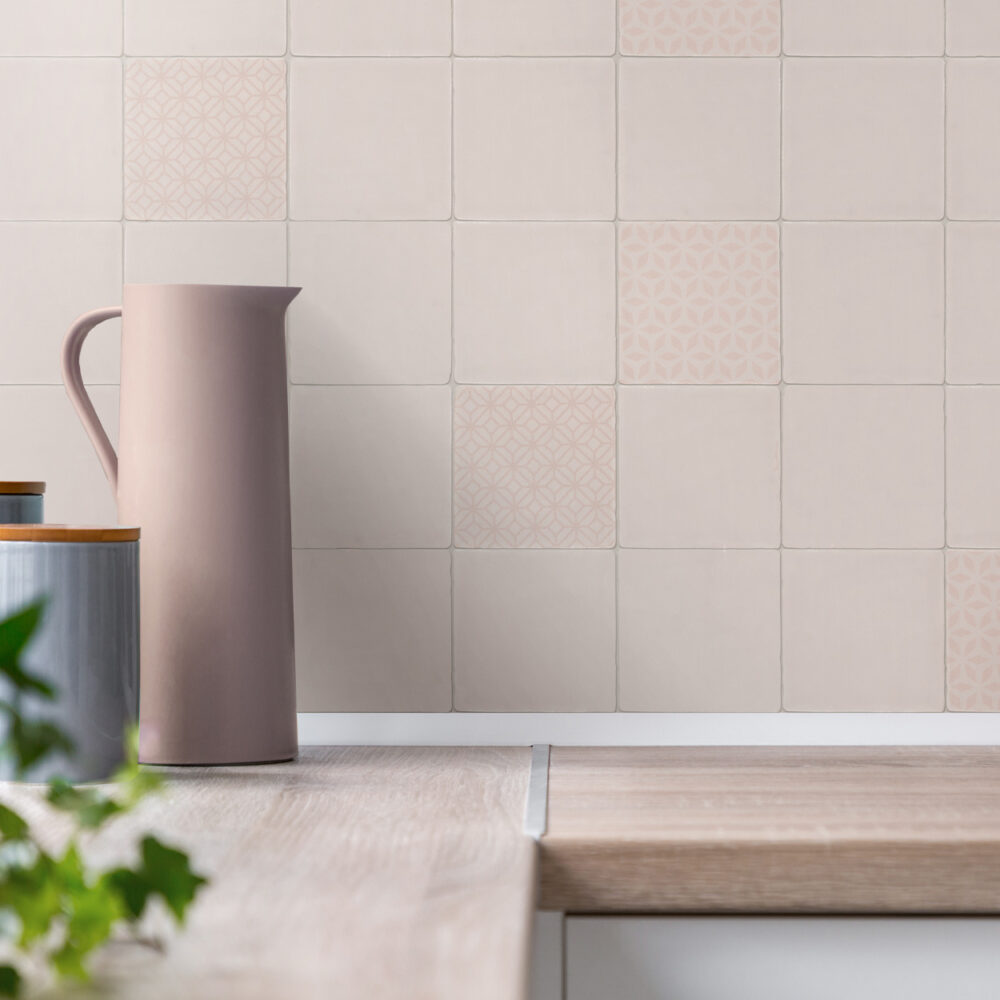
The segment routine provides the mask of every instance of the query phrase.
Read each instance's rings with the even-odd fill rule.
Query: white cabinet
[[[537,983],[534,1000],[627,1000],[902,1000],[988,1000],[1000,996],[1000,918],[954,917],[664,916],[642,917],[567,917],[560,925],[552,915],[544,915],[536,933],[537,968],[549,970]],[[558,945],[562,954],[563,991],[552,985]]]

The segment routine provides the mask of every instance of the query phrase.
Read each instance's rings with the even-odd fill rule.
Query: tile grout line
[[[291,54],[291,0],[285,0],[285,47],[283,57],[285,65],[285,211],[284,221],[286,232],[286,283],[290,283],[291,269],[290,238],[291,206],[291,191],[290,152],[291,148],[290,129],[292,99],[291,76],[292,63]]]
[[[456,640],[455,617],[456,592],[455,581],[456,552],[455,539],[456,535],[455,436],[456,414],[456,364],[457,358],[455,324],[455,253],[456,231],[455,109],[455,0],[450,1],[450,42],[449,65],[450,101],[449,161],[450,175],[449,261],[450,333],[450,364],[449,381],[451,405],[450,410],[450,483],[449,502],[450,537],[449,554],[450,594],[450,664],[451,712],[457,711],[456,700],[456,665],[455,654]]]
[[[359,218],[329,217],[304,218],[294,217],[286,212],[285,216],[274,218],[218,219],[210,217],[133,219],[126,220],[141,225],[208,224],[220,227],[251,225],[276,225],[286,221],[314,224],[351,224],[361,226],[450,222],[498,225],[526,224],[541,225],[613,224],[617,221],[638,224],[773,224],[783,222],[794,226],[817,223],[850,226],[876,224],[887,224],[909,226],[948,222],[986,226],[1000,224],[1000,216],[976,218],[943,217],[906,219],[876,218],[739,218],[735,219],[711,218],[690,219],[606,218],[571,219],[513,218],[462,218],[455,216],[428,218],[424,217],[363,219]],[[0,225],[13,223],[45,225],[86,224],[111,224],[121,222],[123,215],[114,216],[74,218],[0,217]]]
[[[975,383],[909,382],[827,383],[811,382],[739,383],[735,382],[719,383],[464,383],[455,382],[456,387],[483,388],[499,385],[523,388],[547,387],[584,388],[627,388],[631,390],[660,390],[664,389],[684,391],[703,389],[737,388],[745,390],[776,390],[783,384],[787,387],[809,389],[822,388],[869,389],[953,388],[962,390],[991,389],[1000,387],[1000,381]],[[311,389],[365,390],[370,389],[445,389],[452,383],[328,383],[290,381],[290,385],[296,388]],[[62,387],[62,382],[0,382],[0,387],[41,388]],[[103,386],[118,386],[118,382],[88,380],[87,385]]]
[[[620,98],[621,0],[615,0],[614,47],[613,57],[614,67],[614,214],[613,284],[614,288],[614,446],[615,476],[614,597],[614,707],[616,712],[621,710],[621,564],[620,483],[621,450],[620,445],[620,393],[621,361],[620,330],[620,184],[619,169],[620,147]]]
[[[609,53],[490,55],[481,55],[448,53],[432,54],[322,54],[292,53],[288,49],[287,54],[295,59],[309,61],[321,60],[345,62],[402,60],[411,61],[446,60],[452,58],[463,61],[539,61],[544,60],[577,61],[613,58]],[[789,59],[806,61],[817,60],[889,61],[920,60],[929,61],[945,57],[970,62],[1000,61],[1000,54],[980,55],[952,55],[941,52],[919,54],[869,54],[853,55],[780,53]],[[283,53],[256,50],[229,53],[224,55],[184,52],[160,53],[129,52],[128,58],[164,60],[175,59],[282,59]],[[621,54],[622,58],[639,62],[668,59],[672,61],[761,62],[778,57],[771,55],[709,55],[705,54],[693,55],[637,54]],[[0,62],[29,61],[71,61],[118,60],[122,54],[108,51],[99,53],[56,54],[48,53],[0,54]]]
[[[285,214],[283,218],[285,254],[285,284],[290,287],[292,266],[291,256],[290,187],[290,155],[291,143],[290,138],[291,102],[291,60],[290,53],[291,31],[291,0],[285,0],[284,22],[285,36],[285,45],[283,58],[285,69],[285,153],[284,161],[285,169],[284,185],[285,195]],[[286,318],[285,352],[286,366],[286,385],[289,431],[291,436],[293,386],[292,373],[292,341],[287,332],[288,321]],[[289,446],[289,478],[291,481],[291,440]],[[293,607],[294,605],[294,553],[296,549],[293,541]]]
[[[948,185],[947,178],[948,156],[948,86],[947,23],[947,1],[942,0],[944,20],[944,51],[942,59],[943,116],[942,127],[942,199],[943,207],[942,230],[942,295],[943,299],[942,320],[942,480],[943,554],[941,571],[942,575],[943,675],[943,711],[948,712],[948,668],[947,657],[948,639],[947,592],[948,534],[947,485],[948,481],[947,440],[947,383],[948,379],[947,360],[948,303],[947,270],[949,230],[948,223]]]
[[[620,552],[778,552],[782,551],[805,552],[943,552],[946,548],[940,545],[898,546],[806,546],[802,545],[744,546],[725,545],[707,546],[669,546],[644,545],[640,546],[620,546]],[[394,544],[396,545],[360,545],[348,546],[326,545],[293,545],[294,551],[416,551],[495,552],[614,552],[614,546],[597,547],[593,546],[520,546],[448,546]],[[983,546],[962,545],[961,550],[980,551],[997,551],[997,545]]]
[[[778,67],[779,71],[778,126],[778,302],[779,378],[778,389],[778,564],[778,616],[779,712],[785,712],[784,627],[784,523],[783,506],[785,461],[784,448],[785,374],[783,317],[784,282],[783,265],[784,231],[783,167],[784,158],[784,0],[779,0],[779,34]]]
[[[127,0],[121,0],[120,57],[121,91],[121,161],[119,165],[121,176],[120,250],[121,256],[121,297],[124,298],[124,287],[126,279],[126,243],[127,237],[126,214],[126,130],[126,34]],[[119,373],[119,382],[114,384],[120,385],[120,370]]]

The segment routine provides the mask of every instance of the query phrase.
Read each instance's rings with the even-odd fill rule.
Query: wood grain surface
[[[46,488],[46,483],[41,481],[0,481],[0,495],[44,495]]]
[[[548,829],[540,844],[541,908],[582,912],[801,912],[1000,913],[1000,748],[725,748],[553,748],[550,763]]]
[[[164,954],[133,943],[113,944],[96,963],[96,985],[71,996],[143,1000],[465,1000],[521,1000],[525,996],[531,920],[535,899],[535,846],[521,831],[529,769],[529,749],[318,748],[303,750],[299,762],[263,767],[168,769],[169,790],[102,835],[87,851],[94,861],[114,862],[136,831],[150,829],[190,849],[196,866],[213,881],[193,908],[185,932],[171,935]],[[32,817],[56,840],[64,830],[33,803]],[[27,801],[33,793],[5,784],[1,798]]]
[[[0,529],[0,541],[68,542],[72,543],[121,542],[137,541],[140,537],[140,529],[136,527],[112,527],[47,524],[1,524]]]
[[[88,855],[102,864],[120,859],[137,831],[148,829],[187,847],[212,882],[181,934],[170,932],[164,954],[131,942],[112,945],[98,960],[96,985],[71,996],[123,1000],[246,1000],[356,998],[368,1000],[521,1000],[525,996],[531,915],[535,900],[535,846],[522,832],[529,768],[529,749],[314,748],[295,763],[265,767],[169,769],[169,790],[89,845]],[[549,773],[548,831],[540,842],[541,907],[575,912],[797,912],[1000,913],[1000,748],[726,748],[552,749]],[[66,829],[40,805],[33,790],[5,784],[0,797],[23,806],[44,835],[56,844]]]

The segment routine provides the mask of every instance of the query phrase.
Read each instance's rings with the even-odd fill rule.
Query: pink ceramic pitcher
[[[63,376],[67,391],[96,449],[117,500],[119,523],[141,526],[140,755],[143,762],[162,764],[218,764],[288,760],[296,751],[287,396],[284,316],[298,288],[207,285],[126,285],[122,306],[99,309],[81,316],[68,332],[63,349]],[[79,362],[83,339],[98,322],[122,315],[120,438],[117,457],[83,385]]]

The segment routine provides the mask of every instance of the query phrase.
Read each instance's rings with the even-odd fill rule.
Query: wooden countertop
[[[604,912],[1000,912],[1000,748],[728,748],[552,749],[549,777],[548,831],[541,841],[541,906],[545,909]]]
[[[151,829],[191,849],[194,864],[213,881],[192,907],[186,929],[169,940],[164,954],[136,944],[114,944],[98,958],[94,987],[67,995],[122,1000],[284,1000],[521,1000],[525,992],[536,877],[534,843],[522,833],[530,754],[528,749],[306,748],[297,763],[259,767],[168,769],[169,790],[108,830],[88,854],[95,860],[112,862],[134,831]],[[4,793],[25,800],[25,790],[4,786]]]
[[[297,763],[264,767],[169,769],[169,790],[100,836],[88,852],[96,862],[114,863],[137,830],[149,829],[187,847],[213,883],[193,907],[186,931],[172,936],[163,955],[136,944],[114,944],[98,958],[94,988],[71,996],[127,1000],[327,1000],[331,997],[403,1000],[525,1000],[531,918],[534,907],[575,912],[1000,912],[1000,748],[728,748],[552,749],[548,773],[547,830],[537,844],[524,831],[530,763],[529,749],[307,748]],[[34,817],[43,835],[58,838],[59,826],[22,785],[2,788]]]

